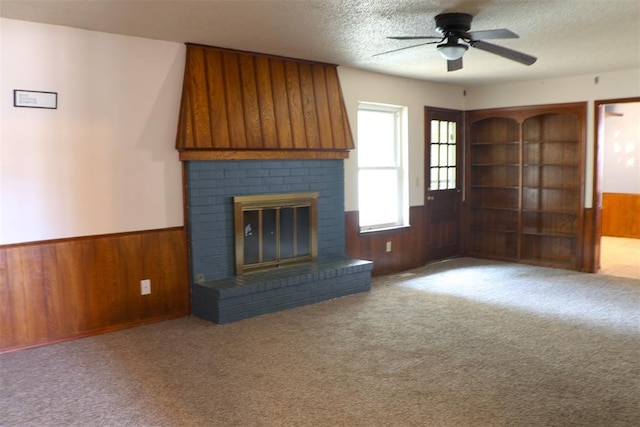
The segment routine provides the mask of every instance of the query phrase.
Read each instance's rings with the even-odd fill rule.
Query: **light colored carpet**
[[[0,426],[146,426],[640,426],[640,281],[466,258],[432,264],[405,274],[375,278],[370,292],[220,326],[192,317],[163,322],[84,339],[0,356]]]

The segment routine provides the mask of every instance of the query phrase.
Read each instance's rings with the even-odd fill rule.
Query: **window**
[[[431,149],[430,162],[430,183],[429,190],[447,190],[456,188],[456,121],[431,120],[431,140],[430,145]]]
[[[360,103],[357,116],[358,196],[360,231],[369,231],[408,225],[408,197],[406,161],[407,152],[406,145],[406,107],[366,103]]]

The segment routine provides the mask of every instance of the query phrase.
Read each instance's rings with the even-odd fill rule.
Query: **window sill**
[[[406,229],[410,229],[412,225],[408,224],[404,224],[406,225],[400,225],[381,228],[365,229],[366,230],[360,229],[358,234],[362,235],[371,234],[381,232],[385,232]]]

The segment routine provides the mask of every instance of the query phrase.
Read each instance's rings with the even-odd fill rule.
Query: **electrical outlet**
[[[149,279],[144,279],[140,281],[141,295],[147,295],[151,294],[151,280]]]
[[[391,241],[387,241],[386,244],[386,252],[391,252],[392,250],[392,243]]]

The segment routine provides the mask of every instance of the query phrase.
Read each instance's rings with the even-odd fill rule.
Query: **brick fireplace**
[[[307,192],[318,192],[317,212],[318,258],[345,257],[344,198],[344,181],[343,162],[339,160],[247,160],[243,161],[198,161],[186,162],[188,217],[189,226],[192,276],[196,281],[226,278],[235,275],[233,201],[234,196]]]
[[[335,65],[192,44],[188,44],[176,147],[184,167],[185,193],[190,255],[192,313],[220,324],[363,291],[370,289],[372,262],[345,258],[344,161],[355,146]],[[314,194],[313,234],[308,252],[303,238],[288,248],[294,255],[296,265],[259,253],[273,249],[258,244],[258,252],[236,252],[234,237],[243,235],[234,229],[234,200],[272,195],[290,195],[294,193]],[[239,256],[262,260],[247,267]],[[281,256],[282,247],[274,243]],[[297,213],[305,216],[304,208]],[[249,225],[256,226],[253,218]]]
[[[192,292],[192,310],[195,315],[220,323],[224,323],[370,289],[370,273],[372,266],[370,262],[346,259],[345,252],[344,198],[344,173],[342,160],[315,160],[250,160],[228,161],[195,161],[185,162],[187,185],[187,206],[191,260]],[[262,194],[305,193],[317,191],[317,259],[315,263],[282,268],[275,271],[235,276],[234,212],[233,198],[237,196]]]

